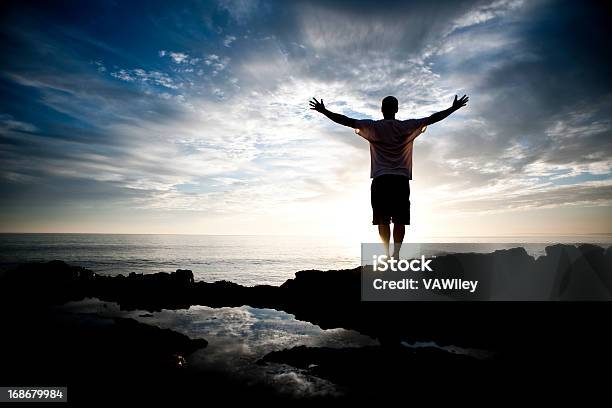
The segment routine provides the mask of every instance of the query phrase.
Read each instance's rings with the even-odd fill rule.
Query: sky
[[[215,1],[78,1],[2,2],[0,17],[0,232],[63,232],[332,235],[372,240],[377,237],[371,221],[368,143],[348,128],[336,125],[307,107],[310,97],[323,98],[328,109],[356,118],[381,119],[380,100],[389,94],[399,98],[399,119],[424,117],[451,105],[454,94],[471,96],[467,107],[431,127],[415,140],[409,239],[437,236],[612,233],[612,145],[611,12],[602,2],[497,0],[493,1],[301,1],[219,0]]]

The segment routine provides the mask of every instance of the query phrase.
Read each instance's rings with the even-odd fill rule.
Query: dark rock
[[[450,381],[467,372],[473,375],[480,372],[480,376],[489,375],[493,362],[487,361],[430,347],[414,349],[406,348],[389,348],[376,346],[337,348],[296,346],[292,348],[269,353],[259,360],[257,364],[282,363],[305,370],[310,374],[329,380],[336,384],[345,386],[354,392],[375,396],[382,390],[391,390],[395,387],[400,387],[392,393],[399,396],[408,383],[412,386],[422,385],[435,378],[436,383],[449,384],[456,381]]]
[[[218,372],[203,371],[191,363],[190,356],[196,351],[206,347],[208,343],[203,339],[191,339],[180,333],[140,323],[132,319],[120,318],[107,318],[86,314],[64,313],[60,309],[39,307],[38,309],[1,310],[0,314],[3,324],[2,335],[0,384],[50,384],[67,386],[69,398],[73,406],[112,405],[119,401],[151,405],[155,403],[186,405],[190,399],[200,400],[204,394],[209,401],[219,398],[229,401],[240,401],[244,398],[272,398],[272,390],[253,389],[233,378]]]
[[[141,324],[129,319],[117,319],[101,324],[72,326],[54,318],[43,319],[44,306],[92,297],[118,303],[122,309],[155,311],[202,305],[217,307],[246,305],[283,310],[323,328],[348,328],[379,339],[381,346],[338,349],[299,347],[267,354],[261,364],[288,364],[320,377],[375,397],[377,390],[402,389],[408,384],[418,388],[459,385],[458,391],[463,392],[476,384],[487,387],[498,378],[521,380],[523,384],[538,384],[542,372],[560,378],[566,367],[582,367],[579,372],[586,373],[588,364],[607,365],[612,336],[607,329],[611,302],[451,302],[361,302],[361,268],[337,271],[301,271],[279,287],[267,286],[246,287],[230,282],[195,282],[191,270],[178,270],[173,273],[138,274],[106,276],[59,261],[24,264],[0,276],[0,301],[3,313],[3,371],[13,378],[0,377],[6,383],[49,383],[49,379],[69,385],[76,381],[82,390],[89,384],[74,373],[86,372],[90,365],[103,376],[118,376],[128,384],[131,378],[139,378],[150,384],[163,372],[163,387],[175,377],[174,389],[186,390],[181,373],[188,354],[207,345],[204,339],[190,339],[178,333]],[[513,299],[522,293],[521,280],[529,279],[538,290],[522,294],[522,299],[581,300],[610,300],[612,285],[612,247],[605,250],[594,246],[553,245],[546,248],[546,255],[535,260],[520,248],[484,254],[448,254],[435,259],[435,272],[486,280],[488,286],[478,299],[484,300],[503,295]],[[498,351],[496,359],[483,361],[433,348],[405,349],[400,342],[414,343],[418,341],[435,342],[439,345],[456,345]],[[203,384],[217,384],[230,390],[227,378],[220,384],[216,374],[205,381],[193,382],[196,394]],[[21,357],[42,347],[45,351],[42,363],[39,354]],[[445,293],[451,299],[465,300],[464,296]],[[18,372],[27,373],[22,379],[14,377]],[[38,368],[33,370],[19,370],[20,366]],[[133,387],[126,385],[126,392],[133,393]],[[46,333],[43,342],[36,333]],[[67,376],[58,379],[57,371]],[[238,395],[230,391],[225,397]],[[218,388],[210,385],[208,392]]]
[[[46,303],[57,303],[91,297],[118,303],[122,309],[155,311],[201,305],[216,307],[249,305],[255,307],[279,309],[295,315],[297,319],[311,322],[323,328],[343,328],[352,329],[379,339],[384,345],[394,345],[401,341],[435,341],[442,345],[451,344],[487,348],[507,348],[533,341],[545,342],[559,335],[574,338],[602,317],[598,307],[587,304],[569,306],[563,303],[523,302],[367,302],[361,301],[361,268],[336,271],[301,271],[278,287],[264,285],[246,287],[227,281],[209,282],[194,282],[192,271],[180,269],[173,273],[138,274],[105,276],[57,261],[44,264],[25,264],[6,274],[0,281],[2,303],[28,305]],[[497,251],[489,254],[449,254],[433,259],[434,274],[450,274],[459,277],[480,279],[488,285],[478,299],[490,299],[501,294],[509,299],[598,300],[611,298],[610,247],[606,250],[590,245],[553,245],[546,248],[546,255],[535,260],[521,248]],[[446,294],[451,299],[467,299],[464,295]],[[528,287],[519,282],[536,282]],[[575,329],[571,334],[565,333],[568,327]]]

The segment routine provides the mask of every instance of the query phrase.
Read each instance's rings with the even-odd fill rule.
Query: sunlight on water
[[[161,235],[80,234],[0,234],[0,267],[5,268],[22,261],[47,261],[57,259],[89,268],[98,273],[112,274],[171,272],[177,269],[192,269],[196,280],[228,280],[245,285],[265,284],[280,285],[286,280],[294,277],[295,271],[311,269],[324,270],[354,268],[360,266],[360,242],[353,239],[344,240],[326,237],[270,236]],[[609,235],[555,236],[532,235],[507,237],[427,237],[420,242],[492,243],[496,245],[486,245],[487,250],[509,247],[503,243],[532,243],[525,246],[528,253],[534,256],[542,255],[548,243],[578,243],[582,242],[611,243],[612,239]],[[412,241],[409,235],[405,241]],[[478,251],[476,245],[473,250]]]

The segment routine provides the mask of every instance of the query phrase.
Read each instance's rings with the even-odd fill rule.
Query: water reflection
[[[187,357],[187,363],[191,368],[228,373],[252,383],[261,383],[272,384],[281,391],[298,396],[338,394],[339,390],[331,383],[308,374],[303,370],[281,364],[257,365],[257,361],[269,352],[302,345],[314,347],[357,347],[369,345],[378,345],[377,341],[351,330],[335,329],[324,330],[313,324],[297,320],[291,314],[271,309],[260,309],[247,306],[235,307],[214,308],[203,306],[193,306],[186,310],[164,310],[160,312],[148,313],[141,311],[122,312],[115,303],[100,301],[96,299],[87,299],[82,301],[68,303],[62,307],[63,310],[76,313],[93,313],[105,317],[129,317],[144,323],[173,330],[193,338],[205,338],[209,343],[207,347],[198,351]]]

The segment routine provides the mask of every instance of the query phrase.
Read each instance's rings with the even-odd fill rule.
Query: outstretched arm
[[[443,111],[435,113],[426,119],[426,124],[429,125],[440,121],[444,119],[454,112],[462,107],[466,106],[469,99],[470,98],[465,95],[458,100],[456,94],[453,103],[451,107]]]
[[[337,113],[332,112],[326,109],[324,105],[323,100],[319,101],[314,98],[309,102],[311,110],[314,110],[323,114],[333,121],[337,123],[348,127],[355,128],[356,124],[355,125],[356,120]]]

